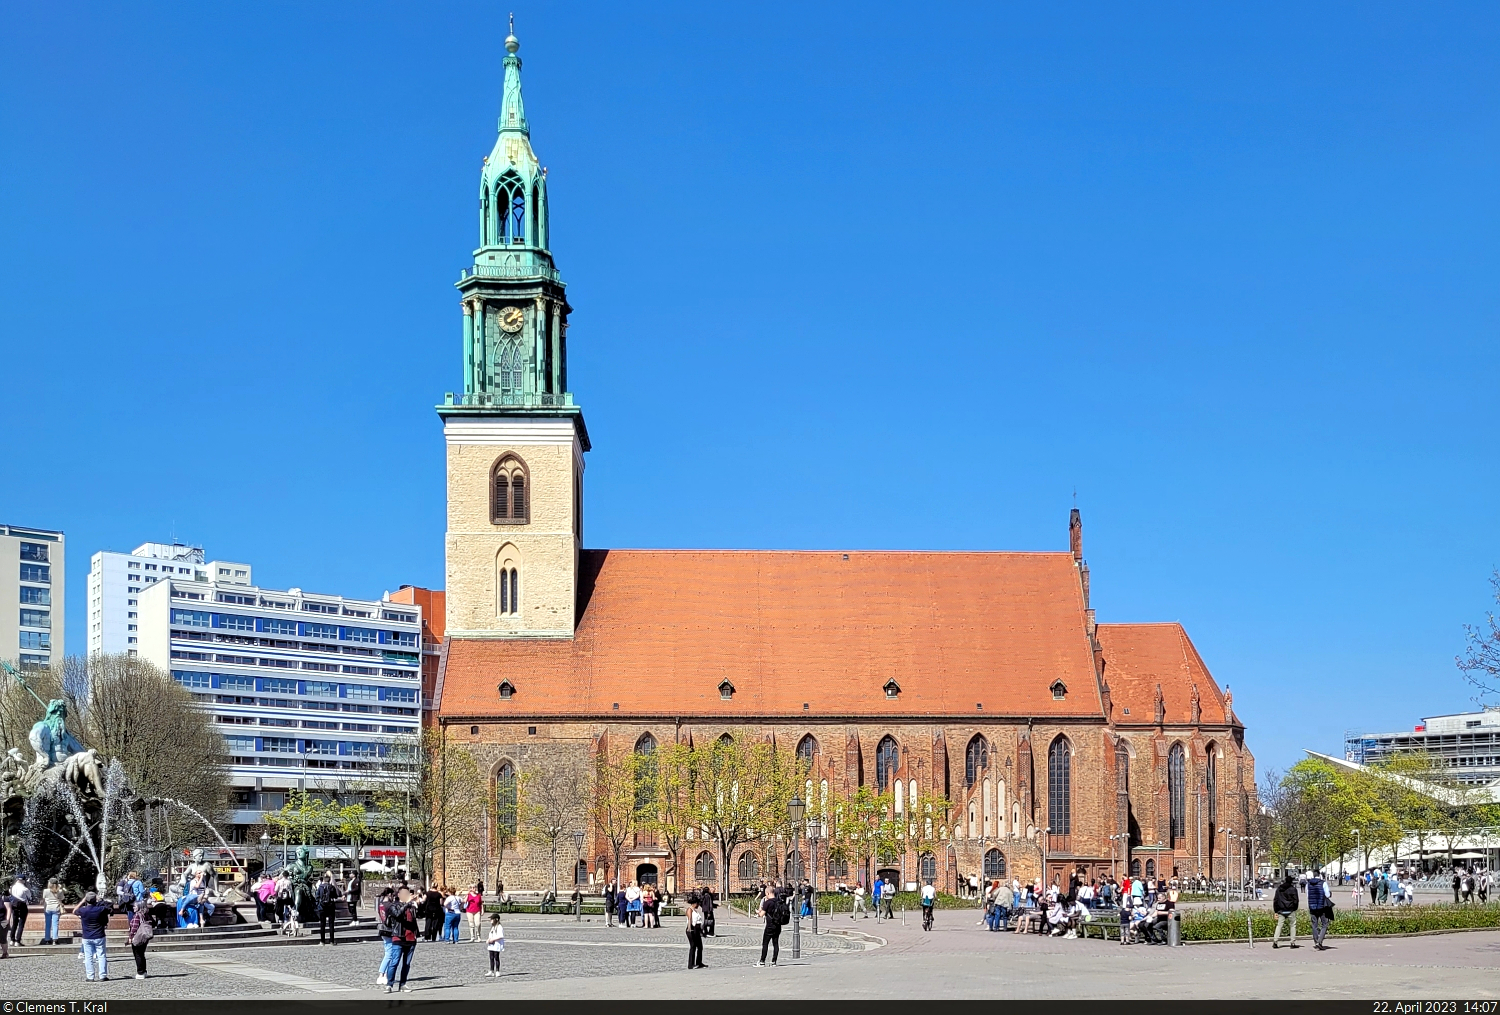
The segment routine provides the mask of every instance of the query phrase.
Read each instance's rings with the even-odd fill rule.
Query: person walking
[[[32,891],[21,877],[17,877],[10,890],[10,896],[12,900],[11,941],[18,946],[23,945],[23,934],[29,914],[29,905],[32,900]]]
[[[54,878],[49,880],[42,894],[42,898],[44,909],[44,930],[41,944],[50,944],[57,943],[62,908],[60,883]]]
[[[396,905],[390,908],[391,942],[396,954],[387,971],[386,993],[397,991],[410,992],[411,988],[406,984],[419,935],[417,908],[413,903],[413,892],[404,885],[398,893]]]
[[[877,877],[873,882],[871,895],[877,923],[884,919],[884,909],[882,905],[882,898],[885,887],[884,879]]]
[[[387,887],[379,893],[375,906],[375,914],[378,935],[385,950],[377,978],[377,985],[384,986],[388,981],[389,970],[395,958],[399,956],[399,949],[393,939],[393,926],[391,921],[396,903],[396,890]]]
[[[705,937],[715,936],[716,932],[715,906],[713,900],[713,892],[711,888],[705,886],[700,888],[699,895],[699,904],[704,914],[703,932]]]
[[[93,982],[96,978],[100,981],[108,981],[108,967],[106,947],[106,931],[111,913],[111,907],[101,902],[96,892],[90,891],[84,897],[81,903],[74,909],[74,915],[79,918],[82,936],[82,950],[86,980]]]
[[[614,882],[606,883],[603,896],[607,927],[614,927],[616,922],[615,908],[617,895]]]
[[[897,891],[896,886],[889,876],[887,876],[882,894],[882,899],[884,903],[885,913],[886,920],[894,920],[894,915],[893,909],[894,903],[894,897]]]
[[[1452,887],[1454,899],[1453,900],[1455,905],[1459,905],[1462,885],[1462,877],[1459,871],[1455,868],[1452,878]]]
[[[1299,947],[1296,943],[1296,915],[1300,901],[1296,882],[1290,872],[1284,872],[1284,879],[1277,888],[1273,897],[1273,907],[1277,920],[1272,942],[1273,949],[1279,948],[1279,940],[1284,923],[1290,927],[1290,940],[1289,947],[1294,949]]]
[[[704,916],[700,904],[700,896],[695,892],[688,895],[687,902],[688,906],[685,931],[689,948],[687,966],[688,970],[705,968],[702,958],[703,954],[703,936]]]
[[[333,881],[331,872],[325,872],[314,889],[314,901],[319,923],[319,945],[335,945],[335,909],[338,896],[338,890]]]
[[[464,898],[464,910],[467,915],[469,930],[469,939],[471,943],[479,941],[483,903],[482,892],[482,884],[477,884]]]
[[[459,943],[459,931],[463,908],[463,902],[450,887],[445,890],[445,896],[443,902],[444,920],[442,938],[447,943]]]
[[[770,965],[776,966],[779,958],[779,937],[782,927],[786,921],[781,916],[787,904],[780,898],[773,885],[767,885],[759,910],[764,918],[764,926],[761,958],[756,962],[757,967],[765,965],[768,946],[771,954]]]
[[[504,932],[501,923],[500,915],[497,913],[492,915],[485,943],[489,961],[489,970],[485,975],[496,977],[500,976],[500,956],[504,949]]]
[[[128,925],[128,937],[136,967],[135,979],[145,979],[147,975],[146,956],[147,947],[154,936],[154,930],[149,917],[149,902],[143,899],[133,904]]]
[[[851,919],[857,918],[857,914],[863,913],[865,919],[869,918],[869,913],[865,904],[865,890],[863,884],[857,882],[852,889],[853,906],[851,912]]]
[[[1334,915],[1334,905],[1327,892],[1325,882],[1315,870],[1307,880],[1307,904],[1310,917],[1315,950],[1325,950],[1324,937]]]

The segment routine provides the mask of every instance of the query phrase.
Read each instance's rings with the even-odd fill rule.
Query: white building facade
[[[65,651],[65,538],[61,531],[0,524],[0,658],[13,665],[41,667],[62,659]]]
[[[99,551],[92,556],[88,578],[88,656],[104,653],[137,655],[139,646],[139,596],[144,589],[166,578],[252,585],[253,575],[249,564],[219,561],[205,562],[203,547],[178,543],[145,543],[129,552]]]
[[[298,790],[350,802],[410,780],[420,739],[421,610],[418,606],[305,593],[298,589],[275,591],[240,582],[234,565],[225,565],[231,574],[200,581],[177,572],[154,583],[141,583],[134,608],[138,654],[170,673],[209,712],[228,746],[231,804],[229,838],[241,840]]]

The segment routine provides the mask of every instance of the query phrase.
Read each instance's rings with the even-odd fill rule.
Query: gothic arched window
[[[481,246],[486,246],[490,243],[491,203],[490,193],[487,191],[483,194],[482,201],[481,226]]]
[[[983,876],[987,879],[994,879],[1006,877],[1006,859],[1003,853],[998,849],[990,849],[985,854],[983,860]]]
[[[923,852],[919,858],[920,877],[924,880],[934,880],[937,875],[937,864],[935,855],[931,852]]]
[[[1051,743],[1048,753],[1048,824],[1052,835],[1069,835],[1071,830],[1071,749],[1067,740],[1060,736]]]
[[[646,810],[655,801],[657,765],[657,740],[649,733],[645,733],[638,740],[633,751],[638,757],[636,772],[636,787],[635,798],[637,810]]]
[[[1217,812],[1217,799],[1218,795],[1217,776],[1217,760],[1216,756],[1218,751],[1216,744],[1210,743],[1207,747],[1207,753],[1205,791],[1207,799],[1207,818],[1210,829],[1216,828],[1218,819]]]
[[[968,787],[974,787],[981,777],[981,773],[988,767],[988,742],[982,735],[976,734],[970,741],[966,750],[965,765],[966,783]]]
[[[516,244],[525,243],[526,196],[523,189],[518,186],[511,194],[509,231],[511,243]]]
[[[523,524],[529,521],[529,500],[527,494],[527,469],[525,464],[518,456],[508,453],[497,460],[491,471],[491,519],[493,524]]]
[[[515,768],[507,761],[501,764],[496,773],[496,816],[498,828],[505,834],[514,835],[518,828],[518,784]]]
[[[516,339],[503,339],[498,344],[495,359],[495,383],[501,394],[520,394],[523,390],[523,370],[524,360],[520,341]]]
[[[511,566],[502,566],[497,573],[498,613],[502,616],[512,616],[519,613],[519,572],[517,567]]]
[[[716,866],[712,853],[706,850],[699,853],[696,858],[694,868],[694,878],[702,885],[711,885],[717,881]]]
[[[804,766],[811,767],[819,751],[818,743],[812,735],[808,733],[799,742],[796,749],[796,757],[802,762]]]
[[[738,875],[741,882],[753,882],[759,875],[759,867],[755,853],[747,850],[740,857],[738,863]]]
[[[886,735],[878,744],[876,754],[876,780],[878,792],[883,792],[892,784],[899,766],[899,748],[893,737]]]
[[[1185,838],[1186,799],[1185,774],[1185,752],[1181,743],[1177,743],[1170,749],[1168,766],[1169,808],[1170,813],[1169,828],[1171,844],[1175,847],[1179,841]]]

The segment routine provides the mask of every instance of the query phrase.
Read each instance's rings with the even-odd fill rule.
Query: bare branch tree
[[[1476,688],[1480,698],[1500,694],[1500,623],[1492,610],[1486,614],[1484,626],[1465,625],[1467,646],[1465,653],[1456,658],[1456,663],[1468,682]],[[1496,602],[1500,604],[1500,568],[1492,574],[1490,581]]]

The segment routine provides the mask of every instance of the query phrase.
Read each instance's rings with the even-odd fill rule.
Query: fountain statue
[[[19,671],[0,660],[0,670],[14,678],[43,707],[44,717],[32,726],[27,739],[36,759],[29,762],[19,749],[12,747],[0,759],[0,844],[8,834],[19,832],[21,870],[43,885],[52,876],[72,884],[92,884],[103,894],[107,888],[106,865],[126,871],[149,855],[135,818],[149,808],[176,807],[202,823],[233,854],[221,836],[200,813],[179,800],[142,798],[131,785],[118,758],[106,763],[67,729],[68,707],[64,700],[43,701]],[[194,895],[205,912],[212,912],[211,900],[221,898],[217,872],[198,849],[182,882],[182,895]]]

